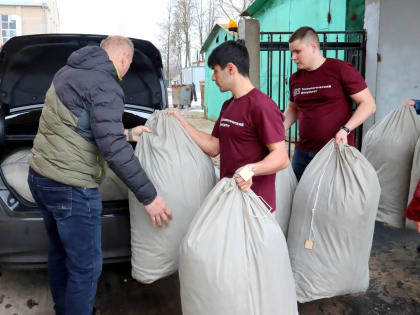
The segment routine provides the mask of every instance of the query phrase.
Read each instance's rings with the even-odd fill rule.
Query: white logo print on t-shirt
[[[317,93],[319,89],[329,89],[333,86],[330,84],[328,85],[316,86],[312,87],[302,88],[295,88],[294,91],[294,96],[300,95],[311,94],[315,94]]]
[[[230,119],[224,118],[222,118],[220,122],[220,127],[225,127],[229,128],[230,126],[230,124],[237,125],[235,126],[243,127],[244,125],[244,123],[242,122],[237,122]]]

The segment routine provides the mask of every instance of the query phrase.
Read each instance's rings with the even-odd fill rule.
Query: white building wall
[[[196,91],[198,95],[200,92],[200,85],[199,81],[204,81],[205,79],[205,66],[191,66],[193,67],[185,68],[182,71],[182,83],[185,84],[189,84],[194,83],[195,85]]]
[[[366,81],[377,103],[377,110],[374,118],[367,123],[364,132],[373,122],[381,119],[400,104],[403,99],[412,98],[420,99],[420,0],[366,0],[365,25],[367,33]]]

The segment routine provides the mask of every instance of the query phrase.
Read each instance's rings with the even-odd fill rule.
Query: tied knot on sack
[[[248,168],[248,166],[244,166],[237,170],[234,175],[230,183],[230,185],[226,185],[224,188],[225,193],[230,191],[236,187],[241,193],[242,194],[245,205],[245,206],[248,210],[248,215],[255,218],[262,219],[266,218],[270,213],[271,215],[272,208],[265,200],[262,196],[257,196],[251,189],[247,192],[244,192],[240,190],[236,183],[235,178],[243,178],[238,173],[245,169],[243,168]],[[263,207],[265,213],[262,215],[255,215],[252,210],[253,207],[251,207],[250,202],[251,198],[252,199],[257,203],[262,203],[262,209]]]

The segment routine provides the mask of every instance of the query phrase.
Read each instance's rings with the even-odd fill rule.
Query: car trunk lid
[[[27,106],[37,104],[43,104],[46,93],[56,72],[66,64],[68,58],[72,52],[87,45],[98,45],[107,36],[99,35],[61,34],[44,34],[40,35],[33,35],[13,37],[3,46],[0,55],[0,98],[3,116]],[[166,95],[162,88],[163,77],[162,72],[162,63],[160,53],[150,42],[137,39],[131,39],[134,45],[135,50],[131,67],[121,84],[125,94],[127,104],[154,110],[164,107]]]

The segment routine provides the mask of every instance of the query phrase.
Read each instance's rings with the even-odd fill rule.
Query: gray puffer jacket
[[[124,105],[124,93],[118,82],[116,69],[105,51],[97,46],[87,46],[72,53],[66,65],[57,72],[47,93],[38,131],[29,161],[32,168],[37,172],[44,176],[69,185],[84,187],[97,187],[103,175],[103,157],[114,172],[123,180],[136,196],[140,202],[147,205],[153,201],[157,194],[156,189],[148,178],[134,154],[132,146],[126,141],[122,120]]]

